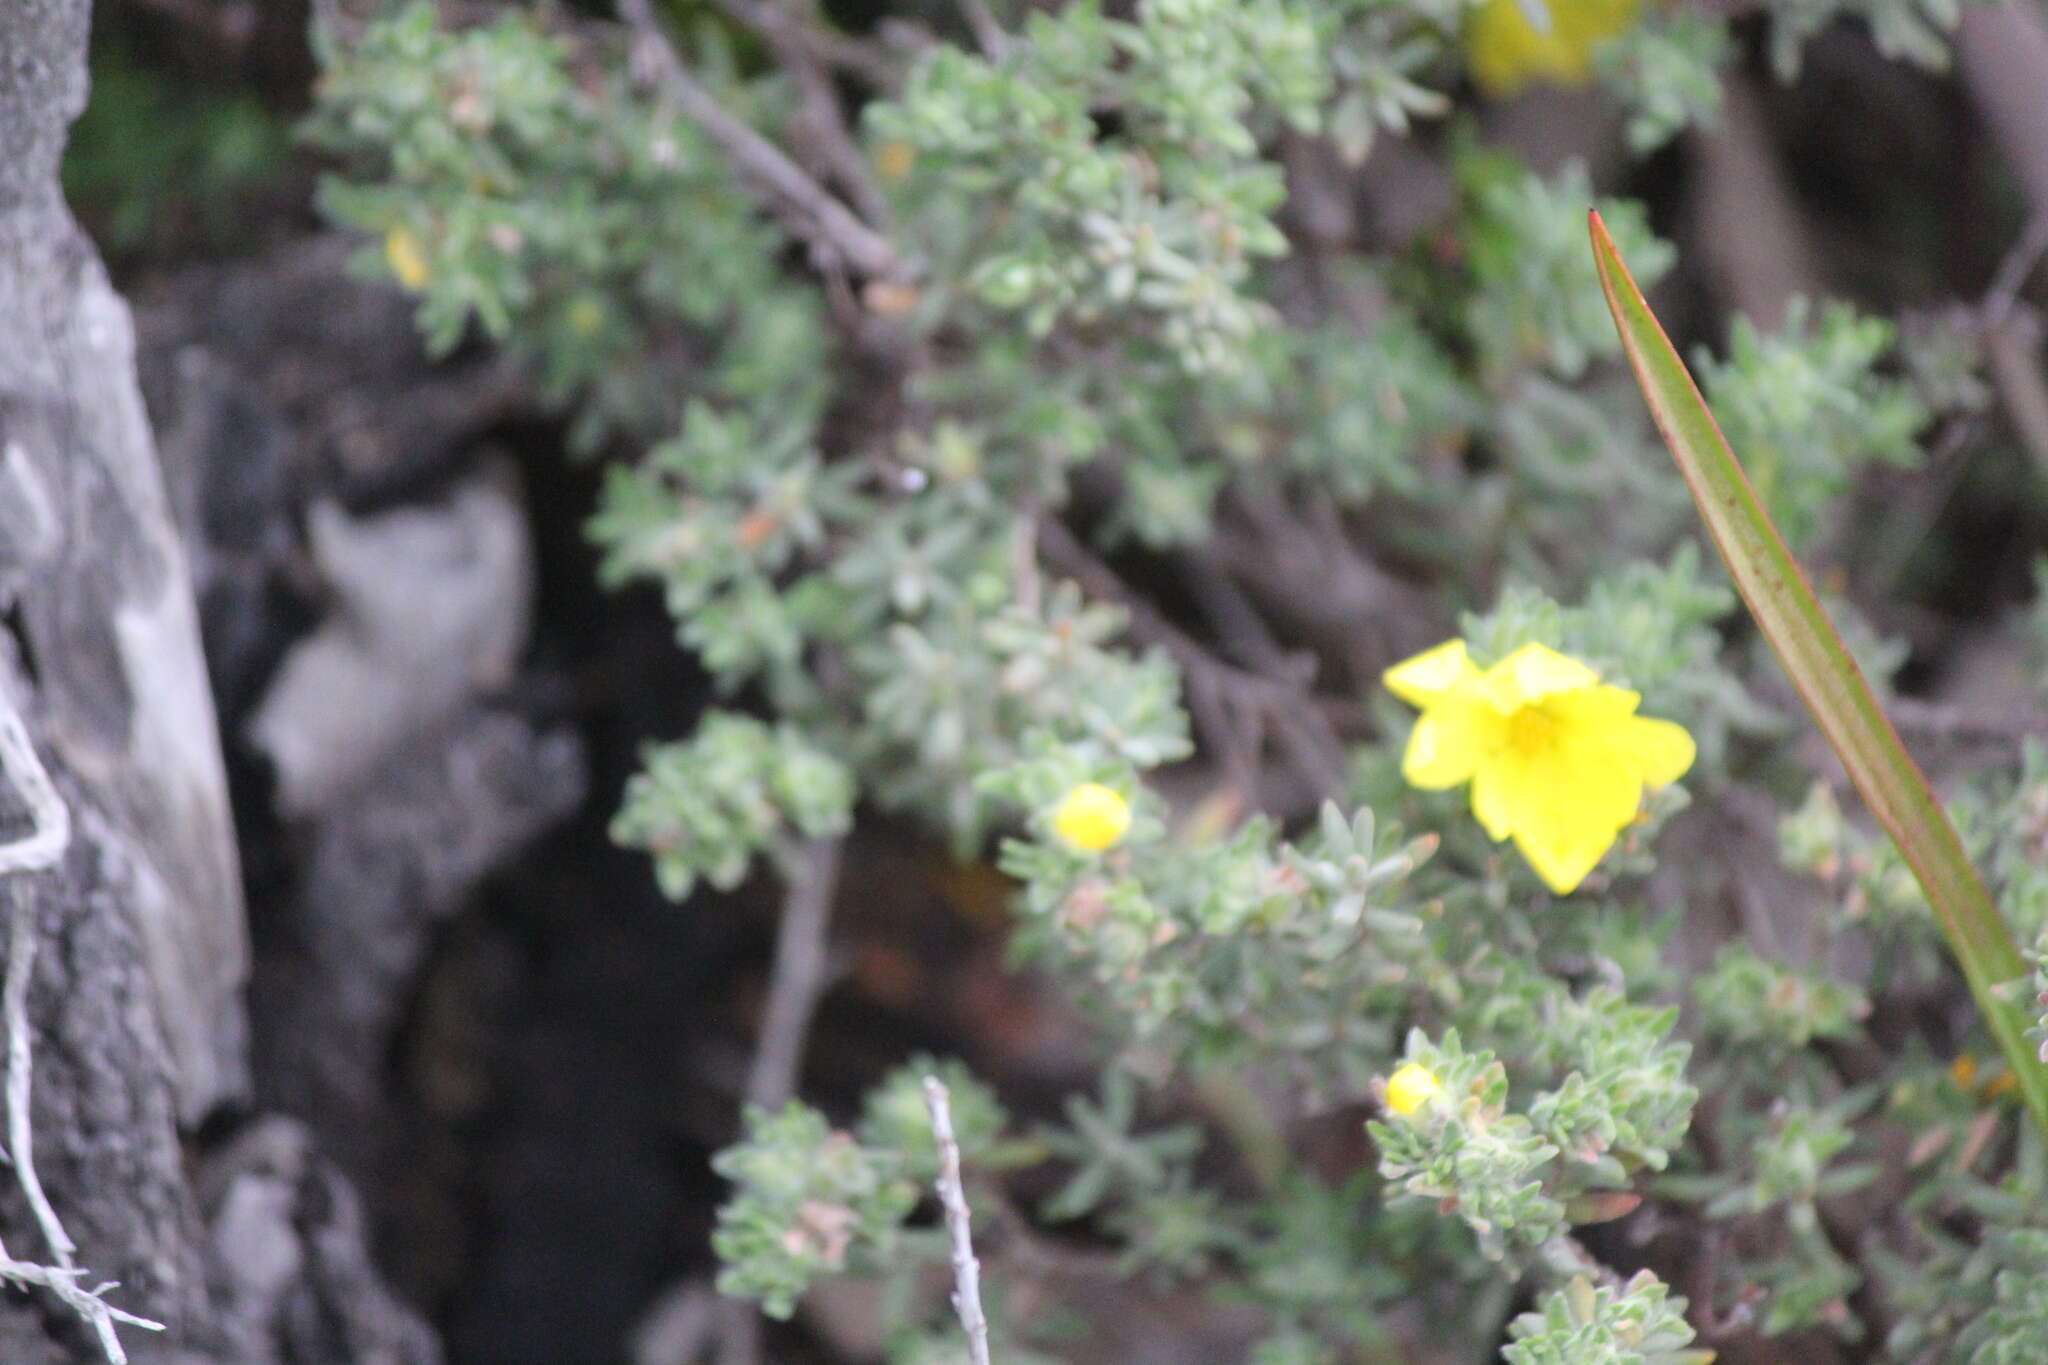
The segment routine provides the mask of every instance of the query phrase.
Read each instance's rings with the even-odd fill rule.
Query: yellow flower
[[[1635,22],[1640,0],[1543,0],[1551,22],[1547,33],[1533,27],[1523,9],[1524,0],[1487,0],[1468,18],[1464,38],[1467,66],[1480,90],[1496,99],[1514,95],[1533,82],[1580,88],[1591,81],[1594,53],[1601,44],[1627,30]]]
[[[422,248],[416,236],[404,226],[395,226],[388,231],[384,243],[386,261],[399,283],[407,290],[417,292],[425,285],[429,277],[429,267]]]
[[[1388,1109],[1401,1116],[1409,1116],[1443,1091],[1438,1077],[1426,1067],[1416,1063],[1407,1063],[1396,1070],[1385,1084],[1385,1102]]]
[[[1119,793],[1101,784],[1089,782],[1075,786],[1060,802],[1052,815],[1052,825],[1058,836],[1074,848],[1088,852],[1100,852],[1116,844],[1128,829],[1131,819],[1128,803]]]
[[[1464,641],[1455,639],[1394,666],[1383,676],[1389,690],[1422,710],[1404,753],[1402,772],[1409,783],[1427,790],[1446,790],[1470,781],[1473,812],[1493,840],[1512,839],[1551,890],[1567,894],[1582,881],[1637,815],[1644,787],[1673,782],[1687,771],[1695,758],[1695,744],[1681,725],[1635,715],[1639,693],[1600,683],[1594,669],[1537,643],[1526,644],[1483,672],[1470,661]]]

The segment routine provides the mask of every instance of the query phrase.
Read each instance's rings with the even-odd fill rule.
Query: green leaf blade
[[[1918,766],[1913,762],[1759,500],[1690,374],[1624,264],[1596,210],[1588,216],[1596,267],[1628,360],[1656,423],[1742,598],[1866,803],[1896,843],[1930,902],[1980,1008],[2038,1124],[2048,1132],[2048,1072],[2023,1037],[2028,1021],[2000,988],[2028,972],[1993,902]]]

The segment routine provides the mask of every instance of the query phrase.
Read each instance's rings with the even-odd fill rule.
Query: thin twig
[[[2005,322],[2028,278],[2048,251],[2048,206],[2033,214],[2021,236],[2005,254],[1978,308],[1978,323],[1986,331],[1995,331]]]
[[[747,1103],[771,1110],[780,1109],[795,1093],[804,1041],[819,998],[827,983],[826,939],[830,908],[836,887],[841,843],[837,838],[811,840],[802,847],[794,861],[779,928],[774,965],[760,1041],[749,1077]]]
[[[891,59],[887,50],[820,25],[793,20],[776,0],[718,0],[720,7],[744,25],[765,35],[778,24],[789,24],[814,61],[852,73],[879,90],[891,90],[900,78],[899,63]]]
[[[759,188],[791,231],[807,242],[824,267],[842,264],[872,278],[903,279],[910,273],[893,245],[811,178],[779,148],[727,110],[687,68],[657,20],[649,0],[618,0],[618,13],[633,33],[633,67],[644,79],[654,83],[723,148],[741,175]]]
[[[940,1158],[940,1170],[935,1184],[949,1234],[955,1285],[952,1301],[968,1339],[970,1365],[991,1365],[987,1323],[980,1298],[979,1265],[972,1246],[970,1213],[961,1176],[959,1148],[952,1125],[948,1089],[936,1076],[926,1075],[923,1085],[930,1121]]]
[[[68,846],[70,835],[69,810],[56,792],[30,740],[21,717],[5,698],[0,696],[0,774],[12,784],[28,807],[32,825],[29,835],[0,846],[0,876],[19,871],[38,871],[54,866]]]
[[[108,1282],[86,1291],[79,1282],[85,1271],[74,1263],[75,1245],[46,1194],[34,1163],[31,1094],[33,1063],[28,1003],[37,943],[32,899],[17,888],[10,891],[8,949],[4,985],[0,987],[0,1016],[6,1031],[7,1157],[56,1265],[17,1261],[0,1245],[0,1279],[46,1288],[91,1326],[109,1365],[125,1365],[128,1358],[114,1329],[117,1322],[157,1332],[164,1326],[113,1307],[101,1297],[117,1285]],[[0,847],[0,873],[47,870],[62,857],[70,838],[70,815],[35,751],[21,716],[0,696],[0,771],[29,806],[31,833]]]
[[[2003,255],[1989,285],[1974,305],[1958,305],[1959,324],[1979,340],[2000,399],[2030,452],[2040,459],[2044,441],[2038,377],[2029,370],[2030,357],[2017,355],[2006,331],[2026,282],[2048,253],[2048,207],[2032,213],[2022,234]],[[1884,553],[1871,577],[1888,594],[1896,589],[1912,557],[1944,509],[1967,467],[1966,450],[1981,434],[1987,421],[1984,411],[1950,414],[1932,445],[1916,485],[1919,491],[1883,537]]]
[[[959,9],[979,48],[990,61],[1001,61],[1009,50],[1009,38],[983,0],[956,0]]]
[[[745,1102],[769,1111],[780,1110],[795,1094],[805,1040],[818,1001],[827,983],[827,930],[842,846],[837,838],[807,841],[790,861],[789,880],[779,925],[775,956],[759,1042],[749,1074]],[[762,1319],[752,1304],[728,1299],[718,1305],[719,1365],[755,1365],[762,1357]]]
[[[811,28],[785,3],[771,3],[767,0],[717,0],[722,10],[753,29],[768,43],[778,63],[790,74],[802,98],[802,127],[829,176],[851,200],[854,208],[870,223],[887,226],[886,203],[868,171],[867,161],[849,133],[839,96],[819,49],[811,39]]]
[[[1295,770],[1322,795],[1334,795],[1345,788],[1344,744],[1312,695],[1297,684],[1240,669],[1221,660],[1132,591],[1055,518],[1047,516],[1039,520],[1038,550],[1055,569],[1075,579],[1090,596],[1118,603],[1128,612],[1132,633],[1167,650],[1186,672],[1190,699],[1212,745],[1225,757],[1245,742],[1242,720],[1249,715],[1269,722]]]

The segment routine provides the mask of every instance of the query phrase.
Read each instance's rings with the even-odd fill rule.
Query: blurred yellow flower
[[[897,139],[883,143],[876,151],[875,160],[877,172],[884,181],[893,184],[906,179],[914,168],[916,157],[915,148],[908,142]]]
[[[1543,0],[1551,22],[1546,33],[1531,24],[1520,0],[1486,0],[1468,17],[1464,37],[1465,60],[1473,79],[1485,94],[1497,98],[1512,96],[1534,82],[1576,88],[1590,83],[1594,52],[1603,42],[1626,31],[1636,21],[1640,0]]]
[[[429,267],[422,248],[416,236],[407,227],[395,226],[387,232],[384,243],[385,258],[396,279],[407,290],[417,292],[425,285],[429,277]]]
[[[1446,790],[1470,781],[1473,813],[1496,842],[1510,837],[1547,885],[1561,895],[1576,888],[1638,814],[1644,787],[1672,783],[1690,768],[1696,745],[1681,725],[1635,715],[1639,693],[1600,683],[1594,669],[1537,643],[1526,644],[1483,672],[1471,661],[1463,640],[1453,640],[1387,669],[1383,681],[1397,696],[1422,709],[1403,757],[1402,773],[1411,784],[1427,790]]]
[[[1981,1084],[1978,1083],[1979,1068],[1975,1057],[1964,1052],[1954,1059],[1949,1068],[1950,1077],[1958,1088],[1966,1092],[1973,1092],[1980,1099],[1995,1099],[2017,1090],[2017,1077],[2009,1070],[2000,1071]]]
[[[1107,786],[1092,782],[1078,785],[1066,794],[1053,813],[1052,824],[1057,835],[1074,848],[1088,852],[1100,852],[1116,844],[1128,829],[1131,819],[1128,803],[1121,795]]]
[[[1385,1102],[1388,1109],[1401,1116],[1409,1116],[1442,1092],[1441,1081],[1431,1070],[1417,1063],[1407,1063],[1397,1069],[1387,1081],[1385,1087]]]

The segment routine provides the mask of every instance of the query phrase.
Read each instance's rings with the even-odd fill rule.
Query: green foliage
[[[548,396],[577,406],[577,440],[588,447],[617,426],[644,433],[674,420],[675,364],[647,365],[650,330],[680,324],[711,357],[690,371],[779,412],[805,412],[820,399],[822,310],[813,291],[792,286],[774,263],[782,240],[737,192],[730,169],[693,122],[634,94],[622,69],[586,83],[569,70],[569,46],[522,12],[459,34],[441,29],[431,4],[414,3],[326,58],[319,107],[303,134],[314,146],[353,157],[360,174],[323,181],[321,203],[330,217],[383,238],[404,232],[419,255],[419,322],[432,351],[451,349],[472,321],[536,371]],[[398,268],[387,258],[365,253],[363,269],[374,274]]]
[[[1285,448],[1289,467],[1346,504],[1363,504],[1382,491],[1414,492],[1420,483],[1414,465],[1417,452],[1453,447],[1478,415],[1476,403],[1445,349],[1407,311],[1393,307],[1367,334],[1334,325],[1295,333],[1296,346],[1286,356],[1286,373],[1272,376],[1273,387],[1292,396],[1286,411],[1292,435]]]
[[[1595,203],[1646,285],[1662,275],[1676,260],[1671,246],[1652,235],[1638,204],[1595,196],[1584,164],[1572,162],[1555,179],[1544,179],[1499,156],[1474,153],[1462,159],[1458,168],[1467,203],[1462,219],[1471,285],[1464,307],[1463,325],[1479,354],[1481,373],[1502,382],[1534,365],[1565,381],[1579,378],[1593,360],[1617,354],[1618,344],[1585,243],[1585,213]]]
[[[1768,53],[1772,68],[1781,81],[1791,82],[1799,72],[1803,44],[1845,15],[1865,21],[1880,53],[1933,70],[1945,70],[1950,62],[1947,36],[1956,27],[1962,0],[1785,0],[1772,6]]]
[[[1513,1342],[1501,1354],[1507,1365],[1705,1365],[1713,1359],[1712,1351],[1687,1349],[1695,1334],[1684,1319],[1685,1299],[1670,1299],[1666,1286],[1645,1270],[1617,1288],[1598,1287],[1581,1275],[1547,1294],[1539,1310],[1519,1316],[1509,1327]]]
[[[1958,1356],[1970,1365],[2019,1365],[2040,1359],[2048,1349],[2048,1231],[2037,1229],[2013,1229],[2002,1232],[1989,1251],[1996,1264],[1991,1305],[1965,1330],[1957,1344]]]
[[[962,1340],[928,1287],[946,1258],[942,1229],[908,1217],[936,1168],[920,1083],[944,1078],[990,1263],[1087,1248],[1105,1272],[1208,1288],[1265,1314],[1251,1359],[1270,1365],[1392,1353],[1421,1317],[1473,1359],[1502,1347],[1513,1364],[1697,1363],[1681,1302],[1648,1277],[1596,1289],[1574,1231],[1652,1200],[1725,1238],[1713,1311],[1739,1302],[1761,1327],[1858,1330],[1848,1299],[1877,1258],[1833,1249],[1817,1207],[1871,1178],[1887,1124],[1961,1151],[1992,1097],[1949,1079],[1940,1060],[1983,1041],[1914,1037],[1881,1082],[1850,1088],[1835,1054],[1895,992],[1952,985],[1925,902],[1895,854],[1819,788],[1779,830],[1784,861],[1823,878],[1811,970],[1737,944],[1683,982],[1677,908],[1732,879],[1660,862],[1664,829],[1687,804],[1800,790],[1768,666],[1732,632],[1736,599],[1696,547],[1690,504],[1627,382],[1584,241],[1584,210],[1596,202],[1645,276],[1673,263],[1640,206],[1600,195],[1582,165],[1539,176],[1454,122],[1443,139],[1455,204],[1405,243],[1333,246],[1296,221],[1355,185],[1315,181],[1472,97],[1459,68],[1467,0],[1085,0],[1002,7],[1006,40],[976,52],[935,37],[841,74],[860,90],[863,167],[820,169],[789,75],[696,6],[678,47],[719,103],[840,191],[871,175],[904,276],[870,281],[815,267],[801,222],[640,81],[602,30],[527,10],[453,32],[415,3],[330,49],[308,138],[335,158],[323,206],[371,239],[364,268],[414,291],[431,345],[487,338],[525,367],[607,468],[591,534],[607,585],[651,584],[727,705],[648,753],[612,829],[678,900],[890,809],[1016,880],[1012,951],[1097,1024],[1101,1080],[1064,1097],[1060,1122],[1012,1128],[995,1093],[955,1064],[913,1059],[870,1090],[850,1137],[805,1107],[754,1116],[717,1166],[734,1188],[715,1234],[725,1288],[784,1316],[821,1276],[875,1276],[891,1361],[959,1361]],[[1398,776],[1406,723],[1374,684],[1390,640],[1425,618],[1487,663],[1536,640],[1583,660],[1695,736],[1700,756],[1570,897],[1553,897],[1478,827],[1463,796],[1415,791]],[[1910,462],[1929,407],[1967,406],[1977,357],[1952,339],[1913,337],[1890,376],[1890,327],[1827,303],[1768,338],[1740,323],[1709,381],[1732,432],[1767,465],[1772,505],[1812,544],[1843,520],[1860,470]],[[1967,1271],[1964,1297],[1920,1310],[1927,1343],[2020,1341],[2029,1223],[1973,1186],[1965,1213],[1918,1185],[1904,1265]],[[1639,151],[1712,116],[1731,42],[1720,21],[1660,8],[1600,53],[1600,79]],[[2047,929],[2048,764],[2033,751],[1955,793],[1958,820],[2018,927]],[[1254,805],[1266,761],[1317,745],[1337,715],[1351,790]],[[1084,782],[1123,796],[1130,827],[1092,852],[1059,838],[1051,814]],[[1001,1360],[1063,1359],[1042,1295],[1012,1321],[995,1272],[986,1281]],[[1443,1093],[1405,1116],[1384,1108],[1385,1080],[1405,1061],[1434,1071]],[[1306,691],[1279,681],[1260,632],[1285,656],[1339,638]],[[1841,7],[1773,2],[1776,42]],[[1910,1303],[1914,1276],[1885,1272],[1865,1288]],[[1968,1218],[2015,1235],[1957,1246]],[[1520,1280],[1538,1307],[1505,1326]]]
[[[2037,1053],[2044,1061],[2048,1061],[2048,929],[2036,938],[2030,955],[2035,965],[2034,980],[2035,991],[2036,1025],[2029,1033],[2029,1039],[2037,1044]]]
[[[1242,291],[1254,259],[1281,254],[1285,242],[1270,220],[1283,194],[1277,168],[1260,160],[1246,117],[1260,105],[1299,125],[1312,125],[1329,81],[1305,7],[1274,0],[1157,0],[1139,7],[1134,23],[1106,17],[1094,0],[1082,0],[1056,13],[1032,13],[1022,41],[1001,62],[942,47],[913,71],[900,100],[870,109],[869,127],[882,142],[901,141],[916,158],[901,195],[916,220],[934,230],[916,240],[940,281],[1020,319],[1030,335],[1044,336],[1060,322],[1133,326],[1191,371],[1229,369],[1243,364],[1241,349],[1269,315]],[[1123,130],[1115,137],[1100,137],[1091,112],[1099,106],[1119,109]],[[981,211],[961,214],[963,199]]]
[[[1405,136],[1417,120],[1437,118],[1452,108],[1448,96],[1418,80],[1450,52],[1469,0],[1435,0],[1407,5],[1376,0],[1346,0],[1321,9],[1319,31],[1331,74],[1334,95],[1324,126],[1340,155],[1350,164],[1363,163],[1381,132]]]
[[[1377,827],[1369,809],[1350,820],[1328,805],[1314,834],[1298,843],[1276,842],[1270,824],[1255,818],[1225,837],[1192,843],[1170,838],[1141,808],[1139,819],[1107,868],[1050,838],[1006,843],[1000,866],[1024,884],[1018,952],[1099,985],[1083,1002],[1113,1031],[1175,1067],[1285,1066],[1303,1083],[1325,1093],[1359,1093],[1384,1061],[1390,1039],[1386,1012],[1412,967],[1427,959],[1421,911],[1400,884],[1433,848],[1432,840],[1402,841]],[[1037,809],[1088,773],[1050,755],[991,782],[992,788]]]
[[[97,242],[117,255],[164,247],[181,232],[195,233],[210,250],[236,246],[249,202],[285,173],[289,139],[286,123],[245,88],[196,89],[176,84],[126,45],[102,41],[92,47],[91,100],[71,130],[62,172],[66,197],[93,225]]]
[[[1692,989],[1706,1031],[1765,1068],[1779,1064],[1786,1055],[1805,1048],[1817,1039],[1838,1040],[1854,1036],[1870,1010],[1869,1002],[1854,988],[1809,971],[1801,971],[1760,958],[1744,944],[1727,944],[1721,948],[1710,971],[1694,982]]]
[[[957,1061],[940,1062],[919,1054],[891,1071],[866,1097],[857,1135],[867,1148],[899,1154],[906,1174],[921,1185],[928,1184],[938,1175],[939,1160],[923,1086],[926,1077],[937,1077],[947,1088],[955,1138],[964,1162],[971,1163],[984,1156],[1008,1124],[1007,1116],[993,1092]]]
[[[1483,1255],[1498,1260],[1513,1248],[1532,1248],[1562,1233],[1568,1224],[1564,1201],[1546,1187],[1544,1176],[1560,1153],[1525,1115],[1509,1113],[1506,1069],[1489,1052],[1466,1053],[1455,1030],[1433,1045],[1418,1031],[1411,1032],[1403,1061],[1428,1068],[1443,1085],[1445,1102],[1427,1105],[1416,1113],[1367,1124],[1379,1154],[1379,1173],[1406,1194],[1440,1201],[1457,1212],[1475,1234]]]
[[[804,1290],[819,1276],[845,1270],[851,1256],[885,1253],[916,1198],[912,1185],[899,1176],[897,1154],[863,1148],[844,1132],[834,1132],[818,1112],[793,1101],[778,1115],[750,1109],[745,1140],[716,1157],[713,1169],[733,1183],[738,1193],[720,1212],[712,1246],[724,1263],[718,1286],[721,1292],[758,1300],[767,1315],[787,1319]]]
[[[1042,1135],[1048,1152],[1074,1166],[1066,1182],[1043,1204],[1043,1214],[1056,1222],[1090,1215],[1108,1200],[1156,1195],[1173,1187],[1174,1175],[1201,1148],[1202,1134],[1191,1126],[1178,1126],[1141,1134],[1136,1131],[1138,1091],[1134,1076],[1115,1068],[1105,1074],[1101,1103],[1070,1095],[1065,1104],[1066,1125]]]
[[[681,901],[700,877],[728,891],[743,878],[754,855],[797,833],[814,839],[843,832],[850,820],[853,791],[846,768],[788,727],[770,727],[749,717],[715,711],[707,716],[691,740],[649,748],[643,770],[628,782],[623,806],[613,823],[613,839],[653,854],[656,877],[665,895]]]
[[[1843,303],[1824,306],[1817,323],[1809,326],[1810,308],[1804,300],[1793,300],[1779,335],[1764,338],[1747,318],[1735,319],[1725,362],[1702,356],[1698,362],[1701,384],[1721,426],[1781,534],[1795,551],[1814,540],[1827,509],[1839,506],[1857,468],[1870,463],[1909,468],[1919,462],[1916,434],[1927,424],[1930,415],[1907,383],[1880,375],[1873,368],[1891,348],[1895,330],[1881,319],[1859,317]]]
[[[1639,154],[1655,151],[1688,127],[1713,125],[1721,104],[1721,72],[1731,59],[1733,45],[1725,22],[1716,16],[1677,6],[1657,7],[1639,23],[1603,46],[1594,56],[1604,83],[1621,97],[1629,112],[1625,133],[1631,150]]]

